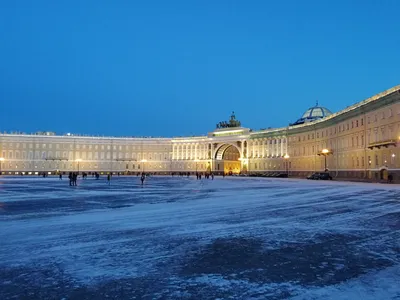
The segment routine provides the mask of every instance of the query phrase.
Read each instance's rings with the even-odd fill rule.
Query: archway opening
[[[239,174],[241,170],[240,152],[236,147],[232,145],[227,144],[220,147],[216,154],[215,161],[216,159],[215,167],[215,171],[221,173],[223,172],[228,175]]]

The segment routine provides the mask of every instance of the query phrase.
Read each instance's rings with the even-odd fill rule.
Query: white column
[[[265,156],[265,139],[262,139],[262,145],[261,150],[262,148],[262,153],[261,157],[264,158]]]

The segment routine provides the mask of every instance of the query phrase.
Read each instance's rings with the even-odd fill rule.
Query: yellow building
[[[317,171],[328,170],[333,177],[346,178],[386,179],[389,173],[400,178],[400,154],[397,147],[400,133],[400,85],[333,114],[327,109],[317,105],[307,110],[299,120],[285,127],[256,131],[243,127],[233,113],[229,122],[220,122],[215,130],[204,136],[180,138],[147,138],[82,136],[73,134],[57,135],[51,132],[41,132],[34,134],[8,133],[0,134],[0,173],[4,175],[21,174],[33,174],[77,171],[94,172],[112,172],[135,173],[140,172],[165,173],[178,172],[253,173],[288,172],[292,176],[305,176]]]

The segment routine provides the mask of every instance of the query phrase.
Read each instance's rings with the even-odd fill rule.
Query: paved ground
[[[78,187],[69,187],[67,181],[54,178],[0,178],[0,299],[257,299],[400,299],[400,187],[392,185],[311,181],[288,179],[229,178],[197,181],[193,178],[150,178],[142,189],[137,177],[121,177],[113,179],[111,186],[107,185],[105,179],[78,181]]]

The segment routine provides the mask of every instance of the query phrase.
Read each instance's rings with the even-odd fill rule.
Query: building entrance
[[[234,146],[229,144],[225,144],[220,147],[216,153],[215,158],[215,162],[214,171],[218,173],[224,173],[229,175],[238,174],[241,172],[241,168],[240,153],[238,149]]]

